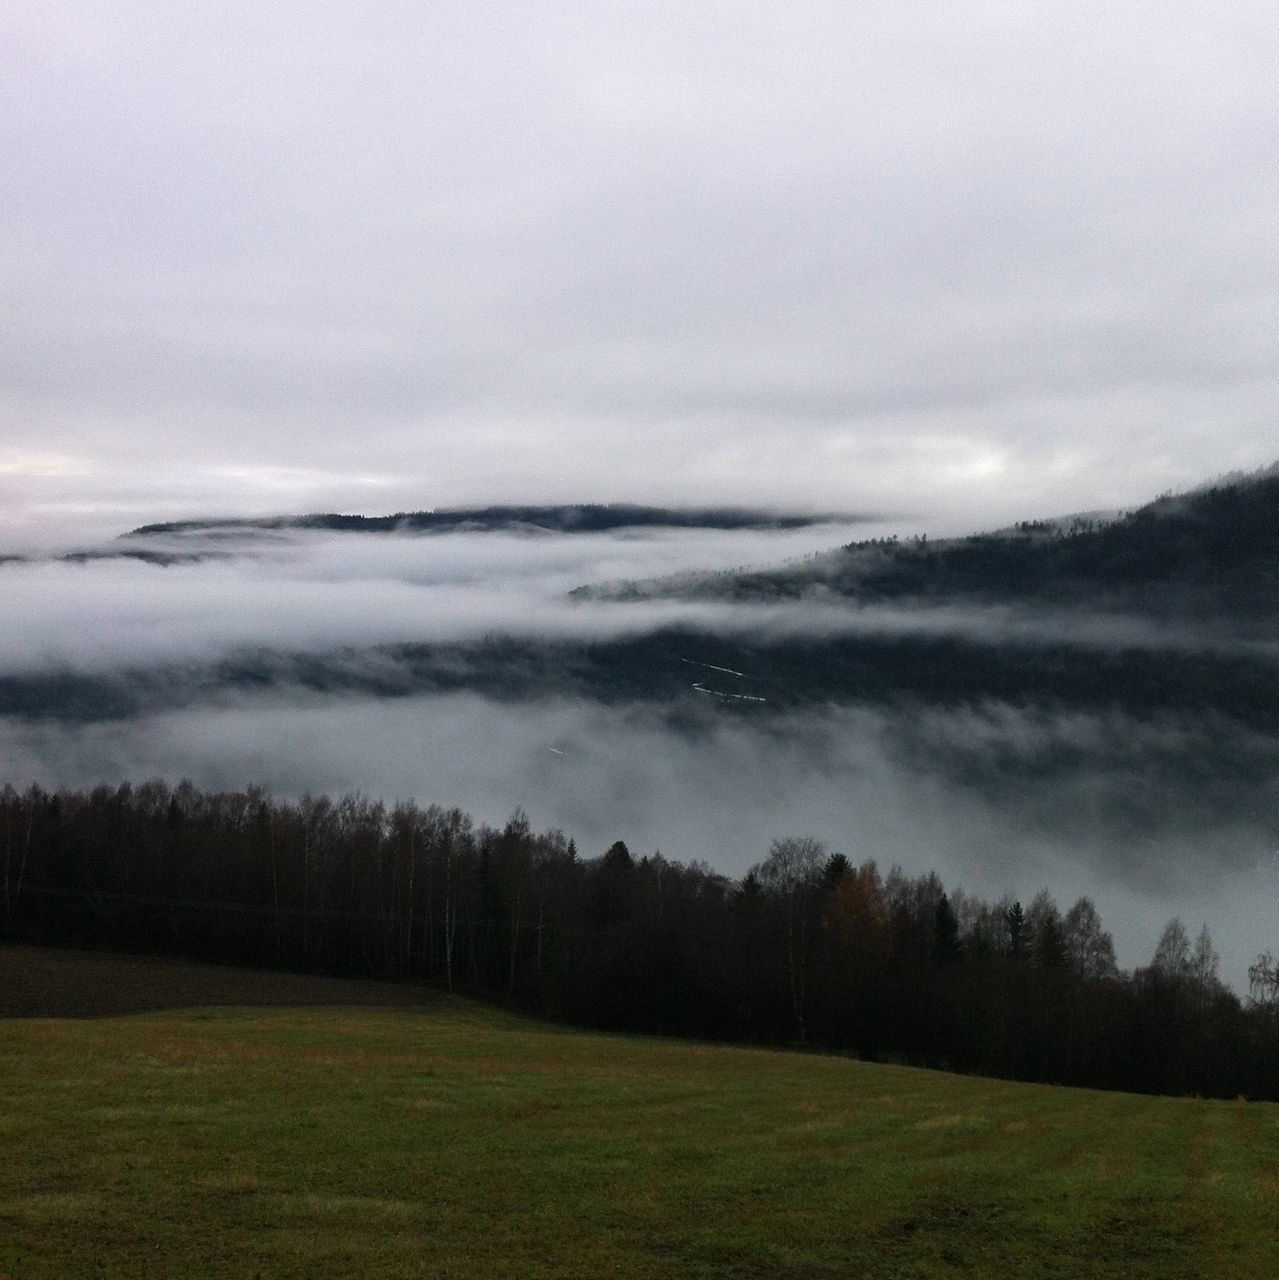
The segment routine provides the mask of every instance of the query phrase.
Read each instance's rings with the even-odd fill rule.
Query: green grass
[[[425,1010],[208,1010],[91,1021],[0,1021],[0,1276],[9,1277],[618,1277],[1079,1276],[1279,1276],[1279,1106],[1154,1098],[1019,1085],[813,1056],[576,1033],[542,1026],[456,1001]]]

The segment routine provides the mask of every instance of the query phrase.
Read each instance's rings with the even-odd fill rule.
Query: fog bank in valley
[[[1096,898],[1126,965],[1146,963],[1169,916],[1208,922],[1236,988],[1259,949],[1274,948],[1279,742],[1219,717],[1182,711],[1139,718],[1114,711],[983,704],[941,707],[918,697],[887,705],[816,705],[802,713],[690,694],[684,705],[598,703],[550,692],[501,701],[471,692],[378,698],[292,689],[286,683],[264,691],[213,690],[132,718],[65,721],[0,716],[2,779],[16,785],[89,787],[157,776],[223,789],[259,783],[283,795],[354,790],[385,798],[458,805],[495,824],[522,806],[536,827],[560,826],[589,855],[622,838],[635,852],[704,860],[726,875],[741,876],[781,834],[813,834],[856,861],[873,858],[993,897],[1050,888],[1065,907],[1080,893]],[[564,537],[494,533],[417,537],[292,533],[182,543],[214,557],[163,566],[126,559],[38,560],[0,565],[9,617],[0,643],[0,676],[191,668],[245,648],[324,653],[340,647],[352,668],[390,662],[375,646],[505,636],[570,639],[623,637],[677,622],[707,634],[952,633],[991,645],[1036,640],[1098,646],[1268,646],[1268,638],[1204,635],[1125,617],[1044,618],[1010,609],[857,608],[847,604],[709,605],[695,601],[571,602],[566,593],[582,584],[781,561],[891,529],[823,525],[787,533],[690,530]],[[129,551],[129,539],[92,548]]]
[[[1194,726],[1145,726],[1081,716],[1054,722],[1006,709],[897,717],[853,707],[769,722],[710,714],[703,723],[676,725],[660,712],[557,701],[511,705],[463,695],[390,700],[268,699],[85,726],[0,723],[0,748],[13,781],[82,787],[128,779],[189,777],[204,788],[238,788],[255,781],[282,795],[357,790],[385,798],[456,804],[495,824],[522,806],[536,827],[562,827],[589,856],[624,838],[633,850],[706,861],[726,875],[741,876],[780,834],[812,833],[855,860],[871,858],[918,872],[936,869],[946,881],[995,898],[1007,891],[1026,900],[1045,885],[1066,905],[1081,893],[1097,900],[1127,965],[1147,963],[1161,927],[1173,913],[1210,923],[1230,981],[1242,986],[1248,961],[1273,940],[1274,829],[1260,813],[1208,814],[1178,803],[1176,781],[1149,764],[1162,750],[1195,751]],[[1038,776],[1032,767],[1014,788],[990,794],[973,781],[1067,751],[1075,763]],[[1145,787],[1158,811],[1146,828],[1117,814],[1132,787]]]
[[[1099,648],[1210,649],[1274,655],[1279,639],[1264,629],[1225,633],[1206,624],[1168,626],[1151,619],[1110,613],[1031,611],[1007,605],[858,604],[848,599],[792,601],[782,605],[655,597],[641,600],[569,599],[575,587],[806,560],[849,541],[907,533],[909,525],[824,524],[788,531],[669,530],[562,536],[502,532],[415,536],[254,531],[251,535],[112,540],[79,548],[88,558],[39,557],[0,565],[7,614],[0,636],[0,677],[52,671],[94,672],[200,663],[249,649],[308,654],[410,643],[460,643],[495,635],[559,639],[614,639],[669,626],[768,639],[822,636],[953,636],[981,643],[1070,644]],[[144,546],[147,552],[199,557],[158,565],[129,557]]]
[[[91,545],[89,559],[38,558],[0,566],[9,617],[0,639],[0,675],[54,668],[101,671],[136,662],[155,664],[208,659],[240,648],[263,647],[300,651],[406,642],[467,640],[493,633],[545,636],[632,634],[666,620],[699,615],[702,610],[673,602],[646,612],[607,605],[577,607],[566,596],[577,585],[804,557],[887,526],[819,525],[792,531],[667,530],[564,537],[508,533],[462,533],[438,536],[281,533],[223,540],[217,538],[145,539],[145,549],[209,557],[165,565],[101,556],[138,550],[143,541],[129,538]]]

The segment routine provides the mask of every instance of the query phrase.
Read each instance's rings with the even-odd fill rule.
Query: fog
[[[626,634],[682,613],[677,605],[647,615],[611,607],[575,608],[564,597],[573,587],[588,583],[796,558],[872,533],[885,526],[849,524],[778,532],[674,530],[562,536],[495,532],[408,536],[290,532],[236,537],[128,538],[91,547],[92,552],[202,554],[212,558],[163,566],[127,559],[38,559],[0,567],[11,618],[0,640],[0,671],[32,671],[59,664],[102,671],[118,664],[208,658],[241,646],[276,646],[299,650],[410,641],[460,640],[498,631],[526,634]]]
[[[76,723],[0,718],[2,777],[16,786],[79,787],[159,776],[219,789],[259,783],[283,795],[359,790],[378,797],[458,805],[495,824],[522,806],[536,827],[561,827],[589,855],[622,838],[636,851],[706,861],[725,874],[740,876],[780,834],[813,834],[856,861],[870,857],[993,897],[1050,888],[1064,908],[1080,893],[1096,899],[1126,966],[1146,963],[1169,916],[1210,925],[1228,981],[1240,989],[1256,952],[1274,945],[1279,742],[1202,715],[1170,712],[1158,717],[985,705],[950,710],[917,701],[891,707],[828,706],[803,714],[703,700],[689,707],[609,706],[550,694],[501,703],[472,693],[406,697],[326,696],[280,687],[255,695],[240,691],[130,719]],[[988,641],[1068,638],[1079,644],[1260,644],[1169,629],[1135,618],[1040,618],[1010,610],[707,605],[683,601],[570,603],[565,592],[584,583],[788,560],[888,530],[886,526],[822,526],[783,533],[690,530],[601,535],[543,536],[486,533],[422,536],[291,533],[230,539],[182,539],[222,557],[164,567],[130,560],[40,560],[0,566],[8,619],[0,643],[0,677],[43,671],[180,668],[249,646],[321,652],[344,646],[351,664],[388,662],[371,648],[401,641],[478,639],[485,636],[627,636],[676,621],[711,633],[950,632]]]
[[[560,701],[507,705],[468,695],[388,700],[261,699],[230,707],[170,712],[136,720],[80,726],[0,723],[0,748],[13,781],[77,787],[159,776],[219,789],[259,783],[282,795],[359,790],[383,798],[455,804],[496,825],[521,806],[537,828],[560,827],[590,856],[623,838],[634,851],[702,861],[738,877],[782,834],[813,834],[856,860],[871,858],[916,873],[936,869],[947,883],[996,898],[1007,891],[1026,901],[1045,885],[1065,908],[1081,893],[1097,901],[1125,966],[1148,963],[1163,924],[1173,915],[1208,924],[1223,958],[1223,976],[1238,988],[1246,987],[1246,967],[1260,949],[1274,946],[1274,890],[1279,871],[1272,835],[1253,814],[1212,826],[1173,807],[1139,834],[1114,821],[1106,797],[1133,784],[1129,765],[1171,730],[1079,717],[1053,724],[1005,710],[985,718],[936,712],[907,724],[875,711],[847,708],[769,722],[710,717],[694,729],[674,726],[658,712]],[[930,752],[937,743],[964,741],[969,762],[1046,745],[1091,745],[1092,754],[1054,777],[1029,783],[1016,801],[986,796],[953,777]]]
[[[802,560],[848,542],[902,533],[903,524],[821,524],[789,531],[652,530],[563,535],[500,532],[402,535],[289,531],[123,538],[76,549],[97,558],[73,560],[52,556],[0,565],[7,617],[0,639],[0,676],[60,670],[95,672],[206,661],[249,648],[311,653],[409,643],[462,642],[496,634],[554,639],[626,637],[669,626],[766,638],[854,635],[949,635],[986,643],[1036,643],[1273,653],[1278,638],[1255,626],[1249,634],[1117,614],[1028,610],[1011,606],[859,604],[817,597],[780,606],[661,597],[627,602],[569,599],[573,588]],[[127,557],[139,552],[201,558],[160,565]]]

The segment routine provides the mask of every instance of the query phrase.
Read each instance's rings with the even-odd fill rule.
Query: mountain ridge
[[[863,523],[875,518],[866,514],[802,513],[744,506],[665,507],[630,503],[579,503],[575,504],[496,504],[472,507],[440,508],[373,516],[332,513],[191,520],[146,524],[131,530],[127,536],[206,534],[222,530],[241,531],[323,530],[329,532],[396,533],[434,533],[522,529],[570,534],[610,531],[631,528],[705,528],[729,531],[751,529],[797,529],[828,523]]]
[[[697,599],[755,603],[816,597],[862,602],[1079,604],[1165,613],[1225,611],[1253,616],[1279,608],[1279,466],[1247,476],[1214,483],[1176,495],[1165,495],[1111,519],[1089,516],[1023,521],[1000,530],[940,540],[883,538],[851,543],[794,565],[633,581],[603,588],[586,585],[574,593],[576,599]]]

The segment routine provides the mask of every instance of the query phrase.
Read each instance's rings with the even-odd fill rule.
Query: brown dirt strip
[[[364,980],[320,977],[219,966],[171,959],[16,945],[0,945],[0,1017],[58,1017],[83,1018],[212,1005],[277,1006],[355,1006],[410,1007],[431,1004],[436,997],[420,986]]]

